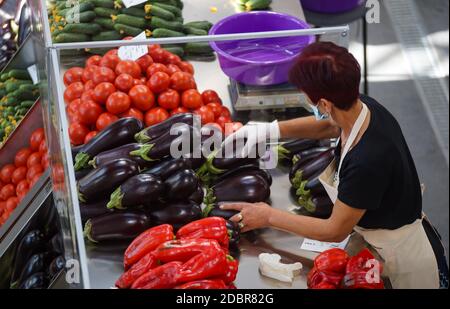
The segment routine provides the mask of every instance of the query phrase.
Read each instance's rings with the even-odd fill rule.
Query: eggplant
[[[253,174],[257,174],[265,178],[269,185],[270,187],[272,184],[272,177],[270,173],[265,170],[259,168],[259,164],[252,164],[248,165],[240,166],[234,169],[230,170],[219,176],[217,178],[212,181],[212,185],[214,185],[229,177],[232,177],[236,175]]]
[[[61,255],[53,259],[53,260],[49,265],[46,272],[47,276],[49,279],[50,280],[54,279],[56,275],[58,275],[59,272],[65,268],[66,263],[64,257]]]
[[[28,261],[25,265],[22,271],[18,281],[12,284],[12,288],[16,288],[18,286],[22,285],[26,280],[28,278],[34,274],[40,272],[44,272],[45,270],[46,265],[50,263],[52,259],[52,255],[48,252],[43,252],[45,253],[39,253],[32,255]]]
[[[185,169],[167,178],[164,184],[166,188],[165,195],[169,201],[184,200],[188,199],[197,189],[199,185],[199,180],[197,176],[194,171],[189,169]]]
[[[85,145],[79,145],[77,146],[73,146],[71,149],[72,157],[74,165],[75,163],[75,159],[78,153],[80,153],[84,146]]]
[[[128,211],[122,212],[108,214],[90,219],[86,223],[84,229],[84,236],[90,241],[96,243],[98,242],[109,241],[132,240],[151,226],[149,217],[145,212],[139,211]]]
[[[319,155],[324,152],[329,150],[331,148],[329,147],[314,147],[316,148],[312,148],[304,150],[294,155],[292,159],[292,163],[295,164],[299,161],[301,160],[306,161],[318,156]]]
[[[239,211],[233,210],[223,210],[219,207],[221,203],[217,204],[211,204],[206,207],[203,211],[203,216],[206,217],[221,217],[227,220],[228,220],[234,216],[239,213]]]
[[[76,171],[80,170],[87,167],[90,160],[100,153],[126,144],[134,142],[134,135],[138,132],[142,130],[143,126],[142,122],[140,120],[130,117],[120,119],[107,127],[83,146],[76,156],[74,167]]]
[[[160,163],[159,163],[151,168],[144,171],[143,174],[149,174],[154,175],[158,177],[163,181],[164,181],[175,173],[181,170],[190,168],[190,163],[187,159],[183,158],[179,158],[175,159],[171,158],[169,159],[164,161]]]
[[[296,163],[291,169],[289,174],[289,178],[292,185],[298,188],[301,184],[302,181],[308,179],[312,176],[321,171],[324,171],[326,168],[332,161],[334,157],[334,148],[330,148],[330,149],[324,152],[315,158],[308,160],[304,162],[301,160]]]
[[[265,178],[256,174],[251,174],[249,175],[237,175],[223,180],[209,189],[205,200],[207,204],[226,201],[231,202],[241,201],[251,203],[266,201],[270,196],[270,186]]]
[[[77,171],[75,171],[75,178],[77,181],[81,179],[91,172],[94,169],[90,168],[84,168],[84,169]]]
[[[136,162],[142,170],[143,169],[155,165],[155,161],[149,161],[144,158],[145,153],[139,151],[144,148],[148,149],[148,146],[144,144],[131,143],[112,149],[100,153],[93,159],[88,163],[95,168],[99,167],[118,159],[127,159]],[[140,155],[131,155],[132,152],[140,153]]]
[[[206,162],[206,158],[202,156],[198,157],[195,157],[191,154],[189,154],[182,157],[187,161],[190,169],[197,170],[202,167],[205,163]]]
[[[125,159],[120,159],[104,165],[94,170],[80,180],[78,182],[78,190],[79,200],[84,203],[101,199],[109,195],[118,187],[128,179],[138,174],[139,172],[138,164],[133,161]]]
[[[177,230],[188,223],[202,218],[202,211],[200,205],[197,204],[191,201],[182,201],[178,202],[175,202],[152,211],[148,214],[153,225],[170,224]]]
[[[62,236],[60,233],[56,233],[50,240],[47,245],[47,250],[55,254],[64,254],[64,246]]]
[[[229,247],[234,248],[235,248],[238,246],[240,239],[241,234],[239,226],[239,224],[235,222],[228,220],[227,219],[226,224],[228,230],[229,238]]]
[[[301,197],[299,200],[299,204],[307,210],[309,214],[315,217],[322,218],[329,218],[332,213],[333,207],[333,203],[327,195],[324,195],[320,196],[311,197],[307,200],[303,200]]]
[[[194,114],[188,113],[181,114],[177,114],[162,122],[144,129],[135,135],[135,140],[141,143],[148,143],[169,132],[173,125],[180,124],[186,124],[192,127],[194,126]]]
[[[83,203],[80,203],[80,210],[82,222],[84,224],[90,219],[110,213],[111,213],[115,210],[111,209],[106,208],[109,201],[109,198],[107,198],[99,201],[87,204]]]
[[[130,207],[145,205],[145,203],[158,200],[164,192],[165,185],[160,178],[151,174],[140,174],[130,178],[112,193],[110,200],[107,205],[107,209],[126,209]]]
[[[39,230],[32,230],[25,235],[21,240],[16,249],[15,260],[12,272],[11,283],[13,283],[17,281],[25,265],[31,256],[35,253],[44,249],[45,245],[45,238],[43,233]]]
[[[197,190],[189,196],[188,200],[192,201],[199,205],[202,204],[204,197],[204,192],[203,188],[200,184],[197,186]]]
[[[48,286],[47,285],[46,277],[44,272],[39,272],[32,275],[25,280],[19,287],[19,289],[44,289]]]
[[[318,140],[304,139],[300,139],[289,142],[277,146],[278,156],[279,160],[292,160],[292,157],[296,154],[304,150],[319,146],[320,145],[320,141]]]

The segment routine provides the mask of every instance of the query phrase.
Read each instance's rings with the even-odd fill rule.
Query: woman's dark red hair
[[[289,74],[290,82],[303,92],[307,94],[314,104],[318,103],[320,99],[325,99],[332,102],[338,108],[342,110],[348,110],[354,105],[359,97],[359,89],[361,78],[361,68],[354,56],[346,49],[329,42],[318,42],[312,44],[303,50]]]

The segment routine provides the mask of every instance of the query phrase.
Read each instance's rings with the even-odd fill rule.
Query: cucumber
[[[18,89],[21,85],[30,84],[31,86],[32,82],[33,81],[25,80],[17,80],[10,82],[6,84],[5,89],[7,93],[9,93],[13,92]]]
[[[99,25],[103,28],[109,30],[114,30],[114,23],[111,18],[100,17],[96,17],[93,22]]]
[[[141,29],[126,25],[118,23],[117,22],[114,26],[115,30],[119,32],[121,34],[123,34],[131,36],[136,36],[140,34],[143,30]]]
[[[28,109],[32,107],[34,105],[35,101],[29,100],[24,100],[26,101],[22,101],[19,106],[22,108],[28,108]]]
[[[0,80],[0,81],[4,82],[9,79],[9,74],[7,73],[3,73],[2,75],[1,73]]]
[[[93,48],[91,49],[86,49],[86,52],[90,53],[88,54],[98,55],[102,55],[102,56],[106,54],[110,49],[108,48]]]
[[[209,53],[205,54],[185,54],[184,59],[188,61],[193,61],[208,62],[212,62],[216,60],[216,54],[214,53]]]
[[[155,38],[174,37],[180,37],[185,36],[185,34],[181,32],[171,30],[162,28],[158,28],[158,29],[153,30],[152,35]]]
[[[179,32],[182,32],[183,30],[183,26],[181,23],[174,21],[167,21],[155,16],[155,17],[152,18],[150,24],[151,28],[154,29],[162,28]]]
[[[37,89],[36,88],[33,84],[22,84],[24,85],[20,85],[19,88],[20,91],[28,92],[32,92]]]
[[[179,46],[163,46],[164,49],[180,57],[183,57],[184,55],[184,51],[183,47]]]
[[[115,23],[121,24],[141,29],[141,32],[144,31],[146,26],[147,22],[145,18],[141,18],[124,14],[120,14],[113,18],[113,19]]]
[[[152,16],[159,17],[167,21],[172,21],[175,19],[175,15],[171,12],[161,7],[155,5],[149,4],[148,3],[145,7],[145,10],[146,14],[150,14]]]
[[[247,11],[258,10],[267,9],[270,5],[272,2],[272,0],[250,0],[246,2],[245,5]]]
[[[101,32],[98,34],[93,36],[92,39],[94,41],[105,41],[120,40],[124,37],[120,33],[115,30],[110,30],[112,31],[105,31]]]
[[[190,27],[184,27],[184,31],[186,34],[200,36],[204,35],[208,35],[208,32],[206,30]]]
[[[208,42],[197,42],[193,43],[186,43],[184,49],[185,52],[191,54],[206,54],[213,53],[214,50],[213,50]]]
[[[131,8],[123,8],[121,11],[122,14],[124,14],[137,17],[144,18],[148,15],[146,13],[144,9],[133,7],[129,7]]]
[[[30,80],[30,78],[29,74],[27,70],[13,69],[9,71],[8,76],[10,78],[25,80]]]
[[[66,21],[69,23],[87,23],[91,21],[96,18],[96,13],[93,11],[86,11],[79,14],[75,14],[71,16],[70,13],[67,13],[66,16]]]
[[[4,106],[15,106],[17,102],[17,99],[14,97],[9,97],[9,96],[5,98],[4,103],[3,101]]]
[[[102,7],[96,7],[94,10],[95,14],[99,17],[111,18],[112,15],[118,15],[120,11],[113,9],[106,8]]]
[[[92,3],[96,6],[94,7],[98,7],[114,9],[114,1],[112,0],[92,0]]]
[[[182,24],[184,23],[184,18],[182,17],[176,17],[174,21],[176,21]]]
[[[207,21],[194,21],[185,24],[184,27],[190,27],[204,30],[208,32],[212,28],[213,24],[211,22]]]
[[[168,4],[164,3],[156,2],[152,4],[154,7],[158,7],[170,12],[176,16],[174,17],[181,17],[182,15],[182,10],[179,8],[173,5]]]
[[[36,97],[35,96],[32,91],[28,91],[27,89],[20,90],[22,89],[19,89],[12,93],[13,97],[20,101],[23,100],[32,100]]]
[[[87,34],[71,33],[62,33],[58,35],[54,38],[55,43],[62,43],[79,42],[83,42],[90,41],[90,36],[86,35]]]
[[[95,23],[73,23],[71,24],[67,24],[64,28],[63,32],[67,33],[71,33],[86,34],[91,35],[97,33],[101,31],[101,26]]]

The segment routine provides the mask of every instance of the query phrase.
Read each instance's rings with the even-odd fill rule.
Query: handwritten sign
[[[333,243],[323,242],[305,238],[301,246],[301,249],[304,250],[316,252],[323,252],[327,250],[335,248],[344,249],[349,241],[351,235],[349,235],[343,242],[337,243]]]
[[[148,49],[146,45],[140,45],[136,46],[124,46],[119,48],[118,52],[118,56],[123,60],[130,60],[135,61],[143,56],[148,53]],[[143,32],[136,37],[132,40],[145,40],[146,36],[145,32]]]

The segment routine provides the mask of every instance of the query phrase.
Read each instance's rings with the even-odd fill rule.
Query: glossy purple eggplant
[[[239,213],[239,211],[233,210],[222,210],[220,207],[221,204],[226,204],[224,203],[221,203],[217,204],[211,204],[206,207],[203,211],[203,216],[206,217],[221,217],[228,220],[234,216],[235,215]]]
[[[53,259],[53,260],[49,265],[46,272],[48,279],[50,280],[54,279],[57,274],[64,269],[66,264],[64,256],[60,255]]]
[[[304,139],[300,139],[282,144],[277,147],[279,160],[286,160],[291,161],[293,156],[297,153],[298,153],[304,150],[320,146],[320,141],[318,140]]]
[[[310,160],[303,162],[303,164],[295,164],[291,169],[289,176],[292,185],[296,187],[300,187],[302,181],[307,179],[321,171],[324,171],[329,164],[331,163],[334,158],[334,149],[330,147],[330,149],[322,153],[318,156]]]
[[[44,253],[37,253],[31,256],[28,261],[25,265],[22,271],[17,284],[13,284],[13,288],[15,288],[25,282],[27,278],[31,277],[34,273],[43,272],[44,272],[47,265],[52,261],[53,257],[50,253],[46,252],[42,252]]]
[[[174,201],[179,201],[188,199],[197,189],[199,185],[199,180],[197,176],[194,171],[189,169],[185,169],[174,174],[165,180],[164,184],[166,191],[165,195],[167,200]]]
[[[177,114],[162,122],[144,129],[135,135],[135,140],[141,143],[145,143],[152,142],[163,135],[170,131],[173,125],[180,124],[186,124],[190,126],[194,126],[194,114],[188,113],[181,114]]]
[[[76,171],[88,167],[90,160],[100,153],[126,144],[134,142],[134,135],[138,132],[142,130],[143,126],[142,122],[139,120],[131,117],[127,117],[118,120],[107,127],[83,146],[76,156],[75,159],[75,163],[74,167]]]
[[[120,159],[106,164],[94,170],[80,180],[78,182],[78,186],[79,200],[84,203],[102,199],[108,196],[118,187],[128,179],[138,174],[139,172],[139,166],[133,161],[125,159]]]
[[[156,164],[156,162],[150,161],[145,160],[141,155],[131,155],[132,152],[138,151],[147,145],[135,143],[131,143],[109,150],[100,153],[93,159],[88,163],[95,168],[99,167],[106,164],[118,159],[127,159],[133,161],[137,163],[141,169],[147,168]]]
[[[46,277],[44,272],[39,272],[32,275],[25,280],[19,287],[19,289],[43,289],[47,288],[47,282]]]
[[[329,197],[326,195],[320,195],[322,196],[317,196],[308,198],[307,200],[303,200],[301,199],[299,200],[299,204],[307,210],[310,215],[320,218],[328,218],[332,213],[333,208],[333,204]]]
[[[252,164],[248,165],[240,166],[234,169],[228,171],[220,175],[215,179],[213,180],[211,184],[214,185],[220,182],[229,177],[232,177],[236,175],[253,174],[257,174],[265,178],[270,186],[272,185],[272,178],[271,174],[267,171],[262,169],[260,169],[259,164]]]
[[[153,225],[170,224],[177,230],[188,223],[202,218],[202,212],[201,207],[197,204],[191,201],[181,201],[179,202],[174,202],[170,204],[161,207],[150,212],[149,216]]]
[[[149,202],[156,201],[161,198],[164,192],[165,186],[161,179],[157,176],[150,174],[140,174],[130,178],[117,188],[111,195],[110,200],[107,205],[107,208],[112,209],[126,209],[132,207],[141,206]]]
[[[80,210],[82,222],[84,224],[90,219],[101,216],[106,214],[111,213],[115,210],[109,208],[108,210],[107,205],[109,201],[109,197],[96,202],[88,203],[90,204],[80,203]]]
[[[91,172],[94,169],[90,168],[84,168],[84,169],[77,171],[75,171],[75,178],[77,181],[81,179]]]
[[[183,158],[178,158],[176,159],[170,158],[160,162],[159,162],[154,166],[142,172],[144,174],[149,174],[154,175],[158,177],[163,181],[164,181],[175,173],[185,169],[189,169],[191,165],[187,159]]]
[[[197,190],[190,195],[188,199],[189,200],[194,202],[199,205],[202,204],[204,197],[204,191],[202,186],[200,185],[198,185]]]
[[[330,149],[330,147],[315,147],[313,148],[307,149],[298,153],[294,155],[292,159],[292,163],[295,164],[300,161],[304,162],[308,160],[312,159],[317,156]]]

